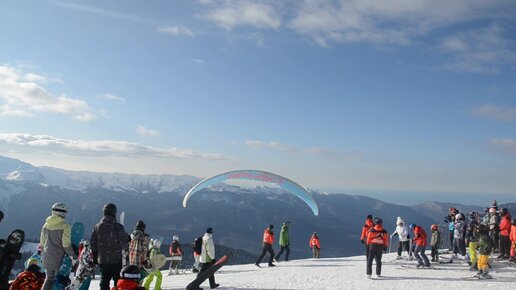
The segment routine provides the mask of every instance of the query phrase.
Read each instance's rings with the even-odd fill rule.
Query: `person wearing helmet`
[[[464,221],[464,217],[462,213],[458,213],[455,218],[454,229],[454,244],[453,248],[454,258],[457,258],[457,254],[459,254],[464,257],[466,256],[465,237],[465,229],[466,225]]]
[[[431,261],[434,262],[439,262],[439,258],[438,251],[439,247],[441,244],[441,235],[437,224],[432,224],[431,227],[431,233],[432,231],[431,240]]]
[[[120,278],[117,283],[116,287],[113,287],[112,290],[146,290],[145,287],[139,286],[141,279],[140,269],[135,265],[127,265],[122,269],[120,274]]]
[[[381,263],[382,253],[386,251],[389,245],[389,236],[387,231],[383,227],[383,219],[376,217],[374,220],[374,226],[368,231],[367,236],[367,243],[369,246],[369,253],[367,261],[366,273],[369,279],[371,278],[372,270],[372,264],[374,259],[376,266],[376,270],[375,272],[377,277],[381,276],[382,261]]]
[[[117,222],[116,216],[117,210],[116,204],[110,203],[103,206],[103,216],[98,224],[96,224],[93,229],[90,241],[91,248],[95,262],[99,267],[101,275],[100,282],[100,290],[109,290],[110,281],[113,280],[115,286],[120,277],[120,273],[122,268],[123,252],[128,250],[128,243],[130,239],[124,228],[124,226]]]
[[[516,218],[513,218],[511,221],[511,228],[510,239],[511,243],[510,256],[510,262],[516,262],[516,222]]]
[[[499,236],[500,228],[499,230],[500,218],[497,209],[498,208],[493,206],[489,208],[489,212],[490,216],[489,223],[490,236],[494,244],[493,247],[493,252],[498,252],[499,240]]]
[[[174,235],[172,239],[172,242],[169,247],[169,253],[172,259],[171,263],[170,263],[168,276],[179,273],[179,269],[182,259],[183,252],[179,241],[179,236],[175,235]]]
[[[469,260],[469,262],[471,271],[476,270],[478,270],[477,262],[478,260],[477,255],[477,251],[476,251],[478,244],[478,231],[479,223],[476,219],[472,219],[466,229],[465,240],[466,245],[468,245],[470,262]]]
[[[290,221],[287,221],[283,223],[281,228],[279,240],[280,250],[276,256],[274,260],[278,261],[283,252],[286,251],[285,260],[286,261],[288,261],[290,252],[290,246],[289,231]]]
[[[499,250],[500,254],[497,259],[510,259],[510,252],[511,242],[509,237],[511,229],[511,216],[507,208],[501,208],[500,213],[501,219],[499,227]]]
[[[321,249],[320,240],[316,232],[314,232],[311,237],[310,240],[309,244],[313,254],[313,258],[320,258],[320,253]]]
[[[367,234],[370,229],[374,226],[373,218],[372,215],[367,215],[366,218],[366,220],[362,228],[361,238],[360,239],[362,244],[365,244],[366,254],[366,259],[368,259],[369,251],[369,247],[367,243]]]
[[[156,280],[154,288],[155,290],[159,290],[161,289],[162,281],[162,274],[159,268],[156,271],[152,272],[146,277],[144,285],[145,289],[150,289],[150,286],[154,278],[156,276]],[[152,245],[150,249],[149,259],[152,259],[157,255],[161,253],[160,248],[161,250],[162,240],[158,238],[154,239],[153,240]]]
[[[46,271],[46,278],[42,290],[51,290],[53,287],[55,278],[63,260],[64,255],[68,255],[73,261],[74,253],[71,243],[71,226],[66,222],[65,218],[68,211],[67,207],[63,202],[59,202],[52,205],[51,214],[46,220],[42,228],[40,238],[40,244],[42,248],[42,261]]]
[[[274,226],[271,224],[265,230],[263,236],[263,243],[262,252],[258,259],[255,263],[256,266],[260,267],[259,265],[261,261],[265,256],[268,252],[269,254],[269,261],[268,263],[269,267],[274,267],[273,260],[275,255],[272,247],[274,240],[274,234],[273,230]]]
[[[488,272],[489,270],[489,257],[492,252],[493,248],[493,242],[489,235],[489,227],[483,224],[480,224],[478,228],[479,238],[478,246],[479,254],[477,266],[478,270],[476,277],[481,278],[492,278]]]
[[[427,243],[427,234],[422,227],[415,224],[410,224],[410,228],[413,232],[414,236],[412,240],[412,244],[414,247],[414,255],[418,263],[418,267],[430,267],[430,263],[427,256],[425,254]]]
[[[486,225],[490,224],[489,223],[490,217],[489,211],[489,207],[485,207],[487,208],[484,208],[484,214],[482,218],[482,223]]]
[[[398,236],[398,245],[397,254],[398,254],[396,259],[402,259],[402,252],[404,248],[407,252],[409,257],[413,256],[412,255],[410,251],[410,237],[408,229],[404,221],[401,217],[398,217],[397,219],[395,232],[390,235],[391,240],[394,236]]]

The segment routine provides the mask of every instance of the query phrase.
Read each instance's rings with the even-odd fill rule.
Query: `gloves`
[[[364,240],[361,240],[361,243],[364,244]]]

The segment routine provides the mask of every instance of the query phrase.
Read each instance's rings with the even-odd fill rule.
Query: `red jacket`
[[[139,285],[136,281],[128,279],[119,279],[117,283],[117,287],[116,288],[114,287],[110,289],[112,290],[145,290],[145,288],[140,286]]]
[[[320,244],[320,240],[319,240],[318,236],[314,235],[312,235],[309,243],[311,249],[315,246],[319,249],[321,248]]]
[[[503,217],[502,218],[499,226],[500,232],[500,236],[509,236],[511,231],[511,218],[509,214],[507,214]]]
[[[263,242],[272,245],[274,242],[274,233],[268,229],[267,228],[264,232],[263,237]]]
[[[516,243],[516,226],[512,225],[511,227],[510,240],[514,243]]]
[[[417,245],[415,246],[427,246],[427,234],[422,227],[418,226],[416,226],[413,230],[415,237],[413,238],[413,242]]]
[[[368,232],[374,225],[373,220],[371,219],[366,219],[365,223],[362,229],[361,240],[365,242],[367,245],[367,236]]]
[[[386,230],[383,229],[382,225],[376,225],[370,229],[367,234],[367,244],[370,245],[379,245],[383,246],[388,247],[389,241],[389,236]]]

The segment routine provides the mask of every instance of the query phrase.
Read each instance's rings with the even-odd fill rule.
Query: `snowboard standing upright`
[[[226,254],[213,265],[210,267],[205,271],[199,275],[191,283],[187,285],[186,289],[188,290],[192,290],[203,289],[199,287],[202,283],[227,263],[228,258],[228,254]]]
[[[9,277],[13,267],[15,260],[20,259],[20,250],[24,242],[25,234],[23,230],[17,229],[10,233],[6,240],[4,244],[0,245],[0,290],[5,290],[9,289]]]
[[[56,276],[54,284],[52,290],[64,290],[71,282],[69,277],[73,267],[71,259],[66,255],[64,255],[62,263]],[[74,252],[77,255],[79,244],[83,236],[84,232],[84,225],[79,222],[78,223],[74,223],[71,229],[71,241]]]

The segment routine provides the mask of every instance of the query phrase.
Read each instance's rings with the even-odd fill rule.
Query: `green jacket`
[[[279,243],[279,244],[281,247],[290,246],[289,233],[289,227],[287,224],[283,224],[280,232]]]
[[[479,240],[478,244],[479,254],[484,255],[490,255],[492,251],[493,245],[493,243],[490,237],[486,234],[481,234]]]

